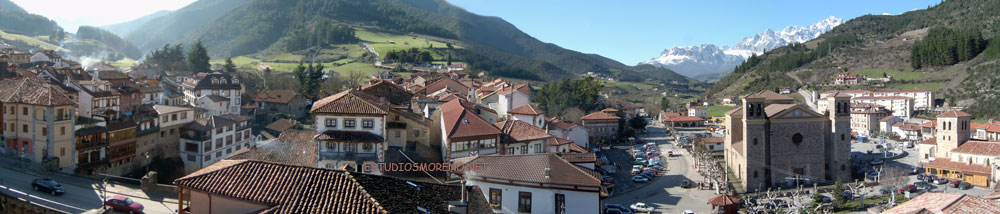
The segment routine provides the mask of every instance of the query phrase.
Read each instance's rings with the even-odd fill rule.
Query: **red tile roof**
[[[669,118],[664,120],[664,122],[695,122],[704,121],[705,119],[698,117],[684,116],[680,116],[682,117],[675,117]]]
[[[312,113],[323,113],[346,114],[385,115],[389,113],[378,107],[372,101],[375,99],[370,99],[367,94],[362,93],[352,89],[351,89],[327,97],[315,102],[310,111]]]
[[[945,112],[938,115],[936,116],[939,117],[949,118],[966,117],[971,117],[971,115],[967,113],[961,111],[955,110],[952,110]]]
[[[509,94],[516,90],[526,94],[531,94],[530,88],[525,84],[520,84],[511,87],[507,87],[497,92],[498,94],[503,95]]]
[[[952,152],[981,155],[992,156],[1000,156],[1000,142],[991,142],[970,140],[964,143],[958,147],[952,150]]]
[[[608,108],[600,110],[600,112],[611,113],[618,112],[619,110],[612,108]]]
[[[708,200],[708,204],[710,204],[716,206],[723,206],[737,204],[741,202],[741,199],[737,197],[724,194],[720,194],[713,197]]]
[[[919,144],[936,145],[937,145],[936,138],[932,137],[932,138],[927,139],[920,142],[919,143]]]
[[[725,140],[725,138],[721,137],[712,137],[708,138],[704,138],[703,141],[705,143],[723,143]]]
[[[571,152],[578,153],[584,153],[588,152],[586,149],[574,143],[575,144],[569,144],[570,150]]]
[[[876,92],[888,93],[892,93],[899,92],[907,93],[922,92],[920,93],[927,92],[932,92],[931,90],[921,89],[889,89],[885,90],[881,90]]]
[[[536,116],[537,115],[541,115],[542,111],[537,108],[538,107],[533,104],[527,104],[529,105],[524,105],[520,107],[508,111],[509,114],[530,115]]]
[[[518,142],[523,142],[540,139],[554,137],[549,134],[545,130],[521,120],[508,120],[499,122],[494,125],[503,133],[504,137],[503,141],[511,143]]]
[[[886,117],[885,117],[879,120],[881,122],[887,122],[892,119],[896,118],[897,117],[891,115]]]
[[[989,167],[983,165],[975,164],[971,164],[960,162],[955,162],[948,159],[940,158],[930,162],[925,166],[928,167],[946,169],[970,174],[987,175],[991,174]]]
[[[921,124],[922,127],[935,127],[936,125],[936,120],[930,120],[932,121],[928,121]]]
[[[1000,122],[992,121],[991,121],[984,124],[973,122],[971,124],[972,129],[976,130],[981,129],[982,129],[988,132],[1000,132]]]
[[[621,118],[604,112],[602,111],[597,111],[599,112],[594,112],[583,117],[580,119],[587,120],[603,120],[612,119],[616,120]]]
[[[562,130],[566,130],[570,129],[575,126],[577,126],[578,125],[574,123],[569,121],[564,121],[555,117],[553,117],[546,119],[546,121],[551,130],[552,127]]]
[[[562,145],[569,144],[573,143],[573,141],[566,139],[555,137],[551,138],[550,137],[548,144],[550,146],[557,146]]]
[[[898,127],[903,130],[915,131],[919,131],[921,130],[921,126],[916,124],[902,123],[897,123],[892,126],[897,127]]]
[[[0,80],[0,102],[9,103],[18,103],[43,106],[51,106],[74,105],[76,104],[75,100],[71,99],[61,87],[50,83],[42,79],[30,78],[24,78],[20,79],[4,79]]]
[[[203,192],[252,203],[269,205],[268,213],[418,213],[418,206],[432,213],[448,213],[448,201],[461,199],[460,187],[403,180],[391,177],[371,175],[303,166],[298,166],[250,160],[223,160],[218,163],[197,171],[187,176],[177,179],[174,183],[178,186],[192,191]]]
[[[331,141],[344,142],[370,142],[379,143],[384,142],[384,138],[376,134],[366,131],[355,131],[333,130],[328,130],[322,133],[321,133],[314,138],[317,140]]]
[[[746,98],[763,98],[766,100],[781,101],[794,100],[794,99],[788,96],[782,95],[769,90],[759,92],[748,95],[747,96]]]
[[[461,174],[470,179],[493,183],[515,183],[540,184],[551,187],[560,185],[575,186],[580,189],[577,191],[585,191],[600,192],[600,180],[565,160],[551,153],[539,153],[541,154],[521,155],[501,155],[479,156],[468,163],[473,164],[483,163],[486,167],[479,167]],[[546,175],[547,168],[550,175]]]
[[[261,93],[257,96],[253,98],[253,101],[258,102],[264,102],[277,103],[288,104],[293,98],[297,96],[302,96],[297,93],[293,91],[289,90],[274,90]]]
[[[265,126],[265,129],[269,129],[271,130],[278,131],[279,133],[289,129],[299,124],[298,123],[298,122],[293,120],[287,119],[279,119],[272,123]]]
[[[440,106],[440,109],[446,134],[448,138],[475,136],[492,135],[496,135],[501,133],[500,130],[463,106],[460,100],[456,99],[448,102]]]
[[[897,206],[883,212],[883,214],[922,214],[926,213],[945,214],[973,214],[1000,213],[1000,205],[994,201],[961,193],[925,193]]]
[[[560,156],[568,162],[573,163],[596,163],[597,159],[597,156],[593,153],[567,153],[565,154],[559,154]]]

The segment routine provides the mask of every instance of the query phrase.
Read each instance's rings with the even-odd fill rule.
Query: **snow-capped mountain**
[[[711,79],[730,72],[740,63],[754,53],[759,54],[792,43],[799,43],[811,40],[843,23],[843,19],[830,16],[813,25],[807,26],[789,26],[777,32],[768,29],[751,37],[746,37],[731,48],[720,48],[716,45],[706,44],[699,46],[675,47],[664,50],[658,57],[639,63],[652,65],[670,69],[680,74],[697,79]]]

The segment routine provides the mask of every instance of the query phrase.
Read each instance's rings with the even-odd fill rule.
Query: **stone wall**
[[[64,212],[53,209],[35,204],[29,202],[18,198],[13,197],[4,192],[0,192],[0,213],[6,214],[10,213],[11,214],[62,214],[67,212]]]

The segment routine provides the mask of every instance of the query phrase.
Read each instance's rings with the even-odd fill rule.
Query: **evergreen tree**
[[[203,73],[211,72],[211,65],[209,64],[210,58],[207,53],[207,51],[199,39],[188,53],[188,60],[191,68],[193,72],[200,73],[205,72]]]
[[[670,109],[670,104],[669,99],[665,96],[661,98],[660,107],[665,111],[669,109]]]
[[[224,70],[226,72],[235,72],[237,68],[237,67],[233,62],[231,58],[227,58],[225,61]]]
[[[452,65],[452,55],[450,54],[448,55],[447,56],[447,65],[450,65],[448,66]]]
[[[305,94],[307,86],[308,76],[306,72],[307,68],[300,61],[300,64],[293,69],[293,74],[299,84],[299,92],[303,94]]]

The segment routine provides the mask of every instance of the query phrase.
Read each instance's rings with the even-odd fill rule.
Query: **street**
[[[683,180],[700,181],[704,179],[692,169],[693,158],[684,150],[680,148],[674,148],[673,140],[667,135],[665,128],[659,125],[652,125],[646,128],[646,135],[640,137],[643,141],[657,143],[665,160],[666,172],[646,184],[637,184],[642,186],[637,189],[626,190],[619,185],[635,185],[629,179],[619,181],[620,177],[631,177],[625,166],[616,174],[616,193],[602,202],[606,204],[619,204],[626,206],[639,202],[643,202],[655,208],[655,213],[680,213],[686,210],[691,210],[697,213],[707,213],[711,211],[711,206],[707,204],[707,200],[715,195],[714,190],[700,190],[696,188],[682,188],[680,184]],[[681,155],[672,157],[667,157],[667,149]],[[630,170],[631,163],[621,165],[627,165]],[[628,155],[626,151],[622,154]]]
[[[70,213],[98,213],[102,207],[102,194],[98,187],[100,182],[89,179],[51,172],[29,172],[40,174],[53,179],[62,184],[65,189],[65,194],[54,196],[47,193],[33,190],[31,184],[32,180],[40,177],[28,173],[9,168],[5,164],[0,170],[0,188],[5,194],[27,200],[48,207]],[[175,213],[177,208],[176,198],[165,198],[156,194],[146,194],[137,187],[119,184],[108,186],[107,198],[117,195],[125,196],[144,205],[144,213]]]

